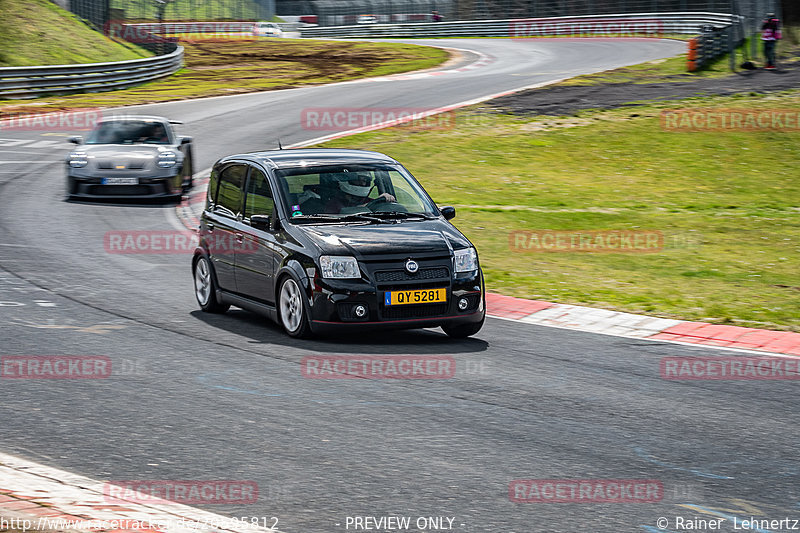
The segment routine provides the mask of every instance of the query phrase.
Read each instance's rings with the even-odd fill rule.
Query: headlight
[[[75,168],[82,168],[88,165],[88,157],[86,153],[79,151],[75,151],[70,154],[68,162],[69,166]]]
[[[360,272],[357,260],[353,257],[349,256],[320,256],[320,265],[323,278],[334,279],[357,279],[361,278]]]
[[[477,270],[478,268],[477,254],[474,248],[466,248],[468,249],[456,250],[454,252],[454,268],[455,272],[467,272]]]
[[[158,166],[161,168],[167,168],[171,167],[175,165],[177,161],[177,156],[174,152],[170,151],[164,151],[160,152],[158,160]]]

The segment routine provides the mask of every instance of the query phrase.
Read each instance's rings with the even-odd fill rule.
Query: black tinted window
[[[344,165],[330,165],[314,167],[308,166],[275,170],[275,175],[287,195],[288,216],[323,214],[328,215],[362,213],[379,211],[398,212],[407,212],[432,215],[436,213],[435,207],[426,196],[419,184],[403,168],[379,164],[364,164],[355,163]]]
[[[246,175],[247,167],[244,165],[232,165],[225,168],[220,174],[220,180],[216,202],[216,208],[219,212],[234,217],[240,212],[242,201],[242,194],[241,189]]]
[[[137,120],[126,120],[107,121],[99,123],[86,140],[86,144],[134,144],[138,143],[151,144],[171,144],[169,126],[163,122],[152,120]]]
[[[206,209],[213,209],[214,205],[216,201],[216,196],[218,188],[219,182],[219,175],[217,169],[213,169],[210,176],[209,183],[207,191],[207,198]]]
[[[272,216],[274,205],[273,197],[267,176],[261,170],[251,167],[246,194],[245,203],[244,218],[249,218],[252,214]]]

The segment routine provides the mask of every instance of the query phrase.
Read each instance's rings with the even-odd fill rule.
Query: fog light
[[[469,304],[468,300],[465,298],[461,298],[458,302],[458,306],[459,310],[463,311],[466,310]]]
[[[360,304],[354,307],[354,312],[355,316],[359,318],[363,318],[367,314],[367,310],[365,306]]]

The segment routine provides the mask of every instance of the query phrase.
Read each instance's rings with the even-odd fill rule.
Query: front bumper
[[[104,198],[109,199],[132,198],[170,198],[180,196],[183,192],[181,178],[176,174],[168,176],[137,176],[139,184],[125,185],[102,185],[102,177],[79,176],[67,174],[67,195],[74,198]]]
[[[371,269],[366,280],[335,280],[316,278],[310,281],[310,305],[311,327],[315,332],[340,328],[366,327],[385,328],[421,328],[448,325],[455,326],[481,322],[485,315],[485,294],[482,270],[452,276],[452,267],[442,263],[425,266],[420,269],[421,276],[417,277],[401,273],[398,269],[380,268]],[[387,291],[424,289],[445,288],[447,293],[446,302],[398,305],[385,305],[385,295]],[[366,307],[367,311],[363,317],[357,316],[356,309],[359,305]],[[458,303],[465,298],[468,305],[460,310]]]

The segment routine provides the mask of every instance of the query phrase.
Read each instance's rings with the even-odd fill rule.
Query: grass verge
[[[384,152],[401,161],[415,174],[439,205],[456,205],[459,211],[454,223],[477,245],[489,290],[509,295],[668,317],[756,327],[800,331],[800,174],[796,167],[800,154],[800,130],[666,132],[661,125],[661,111],[685,107],[794,110],[800,115],[800,90],[768,95],[698,98],[626,109],[584,112],[569,118],[509,116],[478,106],[458,111],[452,129],[412,130],[400,127],[331,141],[324,146],[370,149]],[[515,250],[513,232],[541,230],[654,230],[664,235],[663,247],[652,253],[543,252],[532,249]]]
[[[261,2],[254,0],[205,0],[195,1],[169,2],[164,6],[163,16],[165,21],[184,21],[229,20],[237,21],[258,20],[264,15],[265,10]],[[110,7],[120,13],[120,18],[131,21],[151,22],[158,19],[159,4],[153,1],[149,2],[142,1],[136,2],[128,0],[110,0]]]
[[[136,59],[153,55],[138,47],[128,43],[117,43],[89,27],[74,15],[62,9],[48,0],[1,0],[2,9],[0,21],[0,67],[70,64],[87,63]]]
[[[669,58],[655,60],[613,70],[580,76],[566,80],[558,85],[571,86],[583,86],[602,85],[616,83],[625,83],[642,84],[671,82],[669,83],[691,82],[703,79],[722,78],[730,75],[729,54],[724,54],[702,69],[692,72],[687,72],[687,61],[686,54]],[[746,60],[762,61],[763,57],[762,42],[756,38],[757,52],[753,59],[751,37],[736,49],[736,68],[740,69],[739,65]],[[779,60],[783,62],[796,60],[800,51],[795,38],[785,40],[778,48]]]
[[[0,100],[0,114],[44,112],[61,109],[93,107],[111,107],[159,102],[315,85],[390,74],[433,67],[445,61],[450,56],[442,49],[397,43],[344,42],[292,39],[263,39],[215,42],[199,41],[182,43],[185,47],[185,68],[169,78],[128,89],[111,92],[48,97],[25,101]]]

